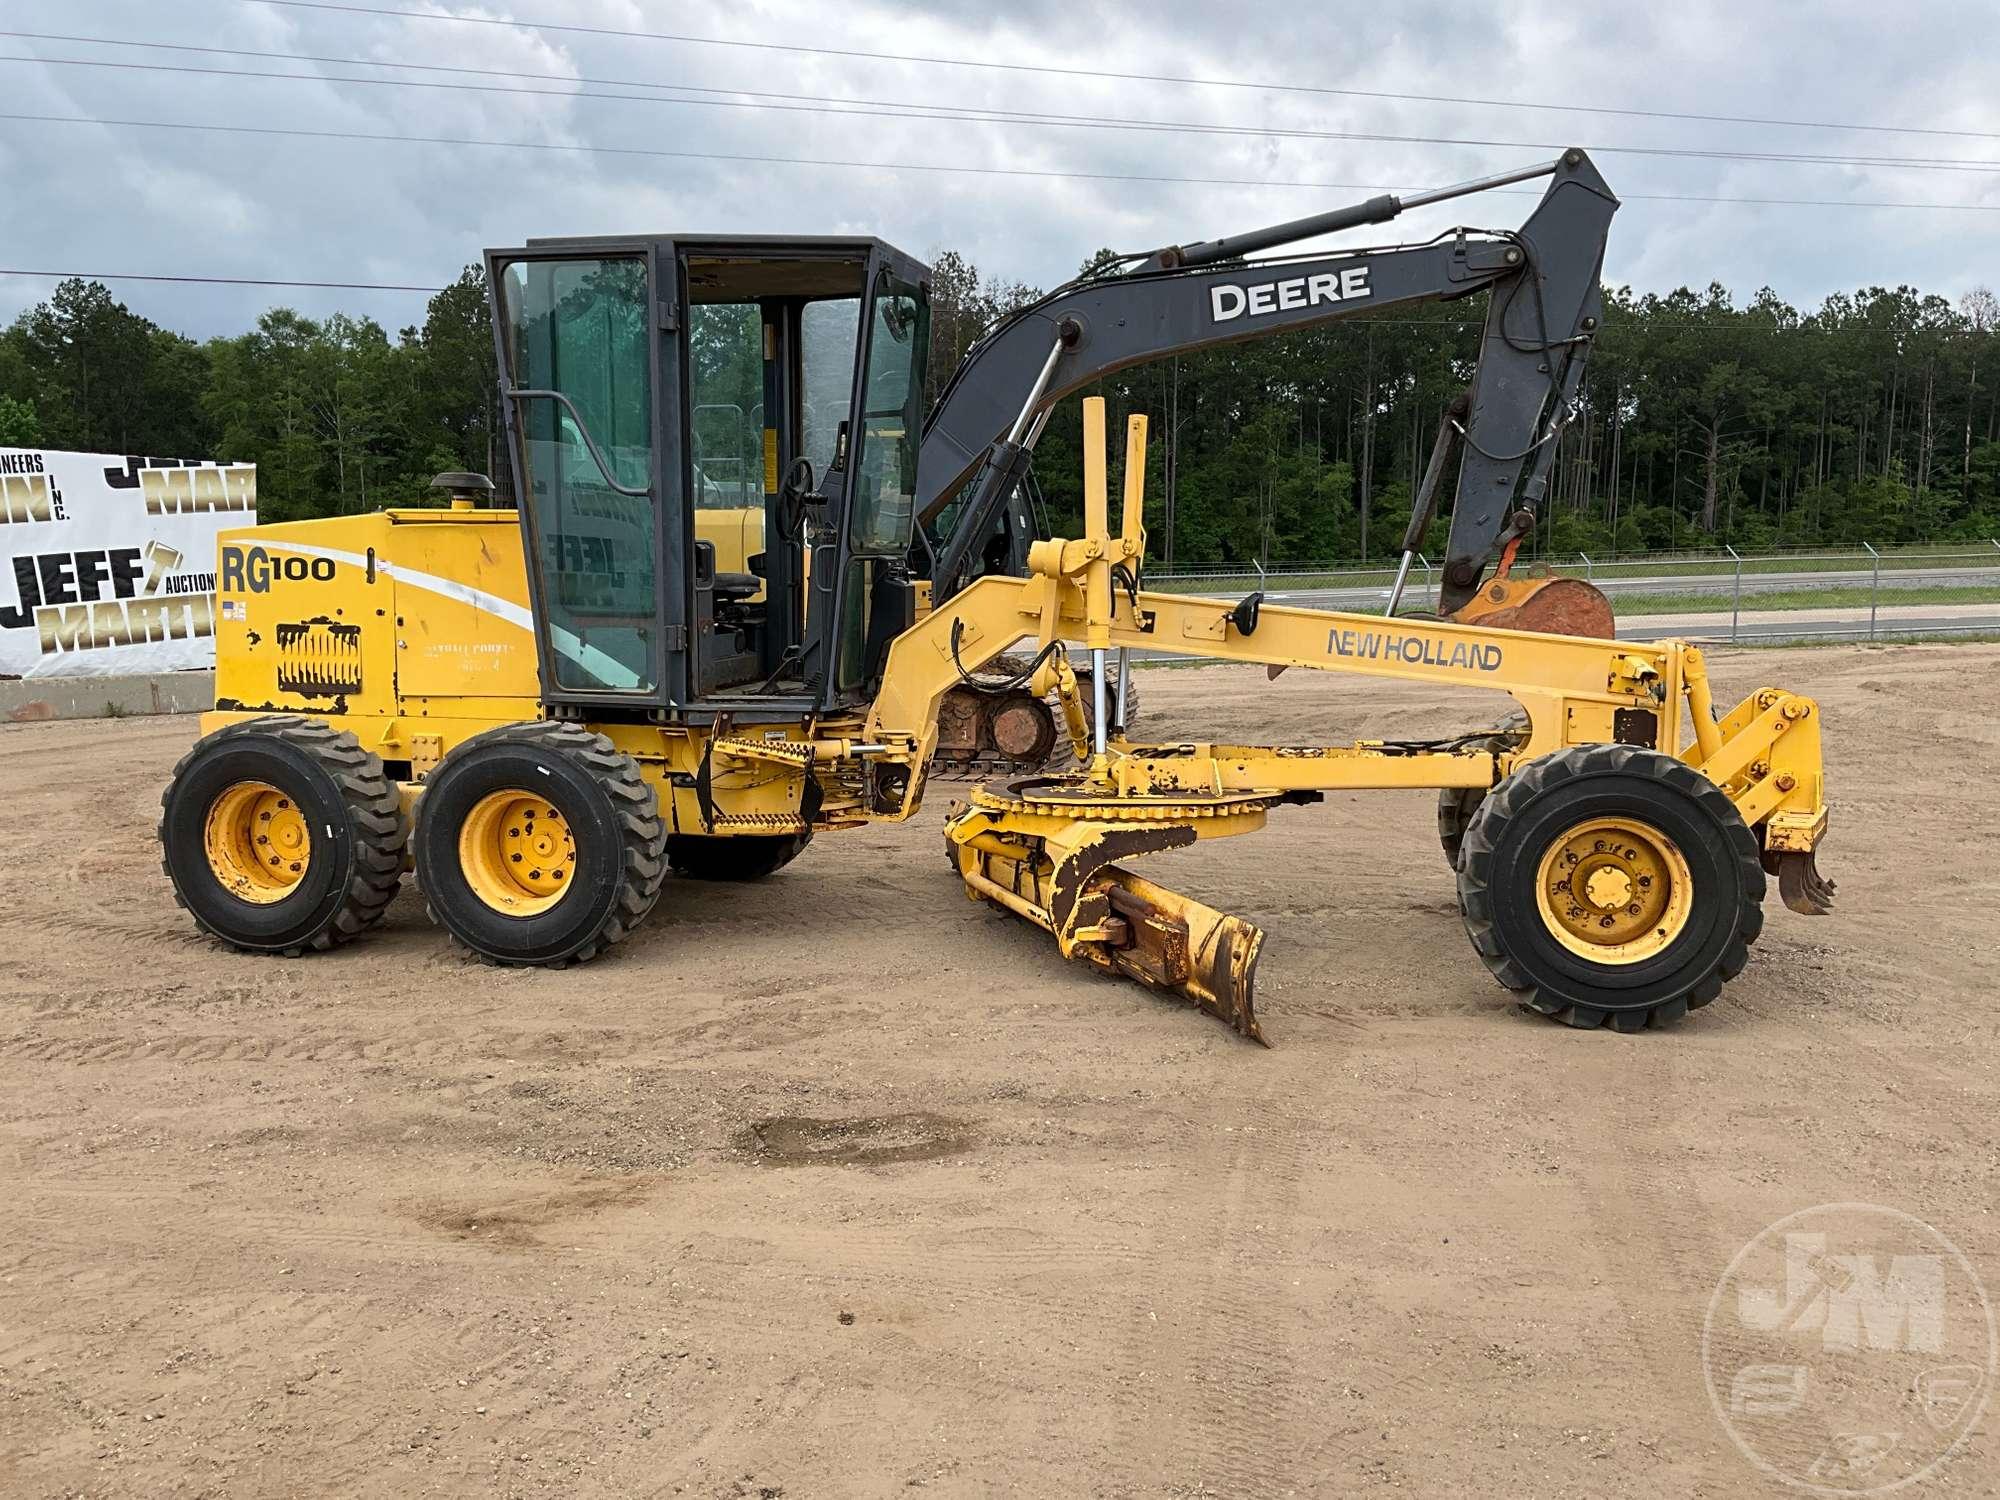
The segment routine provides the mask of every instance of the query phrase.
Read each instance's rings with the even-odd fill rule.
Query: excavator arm
[[[1440,597],[1440,611],[1453,614],[1477,596],[1489,564],[1531,526],[1592,337],[1601,322],[1600,270],[1608,228],[1618,202],[1583,150],[1570,150],[1553,163],[1403,199],[1390,196],[1235,237],[1154,251],[1129,271],[1074,283],[1009,318],[968,351],[926,424],[918,459],[915,510],[927,527],[952,500],[964,499],[930,569],[936,598],[943,599],[962,584],[977,550],[1022,480],[1036,439],[1056,402],[1113,372],[1152,360],[1430,300],[1447,301],[1485,290],[1490,295],[1475,379],[1440,438],[1462,446]],[[1242,256],[1329,232],[1392,218],[1411,208],[1543,175],[1551,180],[1538,206],[1517,231],[1460,230],[1424,244],[1247,261]],[[1424,498],[1434,502],[1442,483],[1427,484],[1411,534],[1421,535]]]

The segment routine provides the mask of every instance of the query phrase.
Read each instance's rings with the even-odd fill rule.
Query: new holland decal
[[[1448,669],[1468,669],[1489,672],[1497,671],[1503,662],[1503,649],[1499,645],[1463,641],[1448,642],[1421,635],[1336,627],[1329,632],[1328,655],[1342,658],[1390,661]]]

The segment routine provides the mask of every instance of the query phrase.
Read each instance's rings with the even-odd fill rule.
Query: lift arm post
[[[1752,827],[1768,823],[1780,848],[1808,853],[1826,824],[1815,704],[1770,688],[1716,722],[1703,654],[1683,641],[1641,643],[1502,629],[1467,620],[1399,619],[1266,604],[1248,629],[1230,601],[1109,587],[1113,557],[1137,570],[1142,554],[1143,421],[1130,423],[1120,533],[1110,533],[1104,401],[1093,397],[1085,403],[1086,537],[1040,541],[1030,552],[1031,578],[988,577],[976,581],[893,642],[864,738],[894,747],[911,768],[894,806],[878,806],[878,815],[907,818],[918,809],[943,695],[1026,635],[1035,637],[1060,677],[1068,674],[1057,642],[1080,639],[1091,648],[1099,682],[1108,649],[1317,670],[1507,693],[1526,710],[1531,725],[1524,743],[1496,751],[1488,741],[1418,743],[1360,742],[1347,746],[1119,745],[1113,753],[1100,730],[1093,742],[1092,773],[1115,798],[1220,797],[1241,793],[1287,794],[1341,788],[1489,786],[1520,765],[1572,744],[1623,743],[1678,755],[1724,787]],[[1692,741],[1683,749],[1683,703]],[[1226,831],[1213,823],[1196,836]]]

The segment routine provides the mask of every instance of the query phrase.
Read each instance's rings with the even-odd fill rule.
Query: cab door
[[[541,664],[542,697],[546,703],[602,707],[666,707],[678,701],[686,678],[685,559],[677,483],[678,427],[663,420],[679,401],[677,290],[670,243],[591,241],[488,253],[502,399]]]
[[[813,549],[807,622],[809,681],[822,712],[860,705],[873,692],[888,643],[914,621],[914,593],[906,566],[912,537],[917,457],[924,413],[924,380],[929,339],[928,274],[921,265],[881,246],[871,254],[849,414],[829,473],[820,487],[828,508]]]

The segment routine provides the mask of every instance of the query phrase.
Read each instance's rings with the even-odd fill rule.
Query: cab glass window
[[[656,627],[656,519],[653,501],[652,398],[647,271],[641,257],[513,262],[504,268],[499,289],[510,379],[515,388],[559,391],[568,402],[532,396],[516,401],[523,487],[530,510],[556,686],[571,691],[652,691],[659,679]]]
[[[848,419],[851,406],[856,347],[859,334],[861,298],[841,297],[809,302],[801,312],[802,429],[800,451],[811,462],[815,476],[823,477],[832,466],[840,425]]]
[[[698,509],[762,507],[764,500],[763,431],[764,427],[763,312],[756,302],[695,304],[687,320],[694,502]]]
[[[863,375],[859,449],[853,489],[854,505],[850,542],[854,553],[900,554],[909,545],[918,447],[921,434],[925,362],[929,342],[927,301],[921,289],[882,272],[869,302],[867,367]]]

